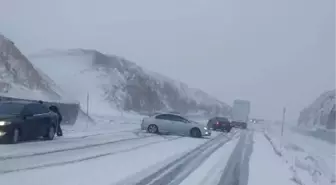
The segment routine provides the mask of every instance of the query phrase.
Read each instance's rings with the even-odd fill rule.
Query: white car
[[[161,113],[163,114],[157,114],[153,116],[145,118],[142,120],[141,127],[142,130],[147,130],[147,132],[152,133],[167,133],[179,135],[187,135],[193,137],[211,136],[211,132],[210,129],[206,126],[193,121],[191,121],[179,115],[175,114],[165,113]]]

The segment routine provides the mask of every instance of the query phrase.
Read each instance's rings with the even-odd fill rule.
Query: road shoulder
[[[284,161],[278,156],[274,152],[272,147],[261,132],[255,132],[254,137],[254,148],[253,152],[251,156],[249,168],[254,170],[250,170],[249,177],[249,185],[259,185],[263,184],[282,185],[293,185],[297,184],[291,180],[292,175],[290,170]]]

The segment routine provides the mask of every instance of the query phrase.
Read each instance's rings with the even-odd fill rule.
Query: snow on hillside
[[[47,74],[64,90],[79,101],[82,107],[86,107],[88,93],[89,95],[89,109],[95,112],[104,114],[116,109],[146,113],[162,110],[174,110],[182,113],[204,111],[208,113],[220,113],[224,114],[229,110],[229,106],[219,101],[200,90],[190,88],[185,84],[170,79],[156,73],[145,70],[135,64],[120,57],[109,55],[105,55],[97,51],[91,50],[74,49],[66,51],[56,50],[47,50],[30,56],[31,61],[39,68]]]
[[[113,107],[107,100],[108,94],[105,92],[109,92],[118,94],[117,98],[123,96],[122,90],[118,84],[123,79],[121,75],[119,76],[117,71],[106,70],[98,66],[96,67],[92,67],[93,55],[84,51],[76,50],[70,50],[64,53],[62,52],[48,50],[41,55],[33,56],[32,60],[36,66],[46,73],[63,89],[69,94],[69,96],[74,98],[80,102],[83,108],[87,108],[87,100],[89,100],[89,110],[93,110],[97,113],[106,113],[110,114],[112,110],[116,109],[117,106]]]
[[[214,98],[210,96],[206,93],[198,89],[194,88],[188,87],[188,85],[178,81],[174,80],[173,80],[158,73],[147,70],[144,69],[145,72],[151,76],[154,80],[159,81],[160,84],[164,84],[166,82],[170,83],[175,85],[176,89],[181,96],[189,101],[196,101],[197,104],[212,105],[217,105],[221,106],[223,103]]]
[[[310,105],[301,111],[300,116],[298,121],[300,126],[304,126],[312,128],[312,127],[316,128],[331,129],[335,129],[335,90],[331,90],[323,93]]]
[[[55,86],[53,84],[49,84],[34,67],[30,62],[19,50],[12,41],[0,34],[0,96],[14,97],[27,99],[58,100],[62,97],[54,90]]]

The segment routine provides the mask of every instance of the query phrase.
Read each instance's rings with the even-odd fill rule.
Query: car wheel
[[[190,133],[191,137],[200,138],[201,137],[201,133],[199,129],[198,128],[194,128],[192,129],[191,129]]]
[[[156,125],[152,124],[148,126],[147,131],[150,133],[158,133],[158,127]]]
[[[11,144],[15,144],[19,142],[20,140],[20,134],[21,134],[19,129],[17,128],[16,127],[13,131],[12,137],[10,142]]]
[[[48,128],[48,129],[47,133],[44,138],[48,140],[53,140],[55,135],[55,127],[51,126]]]
[[[230,132],[232,128],[226,128],[226,132]]]

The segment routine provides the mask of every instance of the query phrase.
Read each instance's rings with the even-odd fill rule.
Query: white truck
[[[247,123],[249,119],[250,109],[250,102],[246,100],[240,100],[238,99],[233,102],[231,117],[232,123],[234,127],[238,127],[246,129],[247,127]]]

